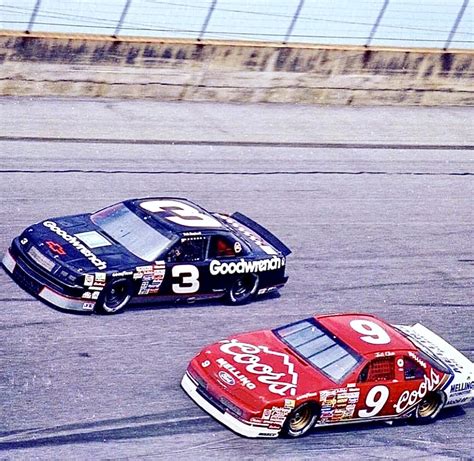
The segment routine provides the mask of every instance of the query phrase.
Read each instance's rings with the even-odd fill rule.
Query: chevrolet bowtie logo
[[[45,243],[52,252],[57,254],[60,255],[66,255],[66,253],[62,246],[59,244],[55,242],[51,241],[46,241]]]

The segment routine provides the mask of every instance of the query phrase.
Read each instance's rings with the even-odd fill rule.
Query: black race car
[[[292,252],[270,232],[240,213],[231,214],[211,213],[183,198],[160,197],[128,200],[108,207],[95,213],[53,218],[31,226],[14,239],[2,262],[6,270],[19,285],[42,300],[63,309],[78,311],[92,311],[111,314],[122,310],[129,302],[184,301],[224,297],[231,303],[238,304],[250,301],[253,297],[279,289],[286,283],[285,268],[286,256]]]

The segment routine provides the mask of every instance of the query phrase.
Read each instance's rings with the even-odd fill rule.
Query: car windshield
[[[360,356],[343,343],[335,336],[326,330],[313,319],[307,319],[279,328],[273,331],[280,339],[294,350],[316,368],[337,383],[341,382],[362,360]]]
[[[90,219],[108,235],[138,257],[146,261],[151,262],[159,258],[159,257],[172,241],[169,238],[161,233],[156,229],[150,226],[138,216],[122,203],[112,206],[93,214]]]

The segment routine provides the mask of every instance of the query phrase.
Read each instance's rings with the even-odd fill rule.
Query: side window
[[[211,239],[209,251],[209,258],[214,258],[218,259],[223,258],[233,258],[238,257],[244,254],[244,250],[241,243],[235,239],[228,236],[218,235],[213,235]]]
[[[380,357],[382,358],[377,358],[368,363],[363,369],[359,375],[358,382],[371,382],[386,381],[393,380],[395,376],[394,372],[395,358],[393,357]]]
[[[423,368],[413,360],[407,357],[404,357],[404,374],[405,380],[408,380],[423,379],[425,375]]]
[[[172,247],[166,258],[166,262],[196,262],[204,260],[207,248],[208,238],[202,237],[197,238],[193,237],[194,238],[183,238]]]

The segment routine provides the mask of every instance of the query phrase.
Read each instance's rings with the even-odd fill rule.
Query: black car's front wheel
[[[293,410],[288,416],[282,428],[281,436],[293,438],[304,436],[315,424],[319,416],[319,412],[316,405],[308,402],[301,405]]]
[[[99,297],[96,306],[96,312],[103,314],[114,314],[120,312],[128,303],[131,297],[130,282],[126,279],[117,279],[106,285]]]
[[[257,290],[258,284],[258,276],[255,274],[246,274],[236,279],[230,288],[227,295],[228,301],[232,304],[242,304],[247,302],[251,300],[254,296]]]

